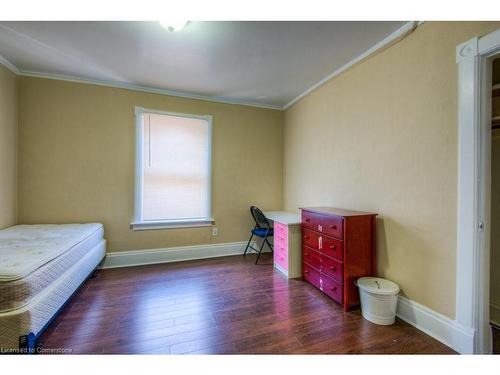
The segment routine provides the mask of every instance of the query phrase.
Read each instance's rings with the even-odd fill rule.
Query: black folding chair
[[[268,240],[269,237],[273,237],[273,229],[270,225],[268,220],[259,208],[255,206],[251,206],[250,211],[255,221],[256,225],[251,231],[251,235],[246,247],[244,254],[244,257],[249,249],[251,249],[259,253],[258,254],[255,264],[257,264],[263,248],[263,247],[266,242],[268,246],[273,252],[273,248],[271,244]],[[254,235],[263,238],[261,245],[259,249],[257,249],[251,246],[251,242]]]

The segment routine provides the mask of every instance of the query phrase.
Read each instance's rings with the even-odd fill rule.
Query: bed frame
[[[46,330],[59,314],[66,306],[87,280],[97,277],[98,272],[102,265],[104,261],[105,257],[103,257],[96,267],[92,270],[89,274],[62,305],[48,321],[37,334],[30,332],[25,335],[19,336],[19,352],[15,354],[36,354],[40,352],[39,339],[42,334]]]

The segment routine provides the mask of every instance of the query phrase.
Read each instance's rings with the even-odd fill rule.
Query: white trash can
[[[359,289],[361,305],[362,316],[366,319],[376,324],[383,325],[390,325],[394,323],[396,314],[398,295],[400,290],[398,285],[391,281],[374,277],[362,277],[355,282]]]

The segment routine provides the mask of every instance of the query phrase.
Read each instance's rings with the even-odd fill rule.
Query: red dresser
[[[354,282],[359,278],[365,276],[374,276],[376,272],[376,259],[375,238],[376,214],[328,207],[302,208],[302,278],[320,290],[335,301],[344,307],[345,311],[359,305],[359,293]]]

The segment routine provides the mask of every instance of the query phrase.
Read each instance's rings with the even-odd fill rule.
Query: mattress
[[[63,273],[59,278],[41,291],[24,306],[18,309],[0,313],[0,352],[18,348],[18,344],[19,336],[25,335],[31,332],[37,335],[77,289],[86,278],[105,256],[105,240],[102,240],[92,248],[87,250],[86,254],[77,262]]]
[[[48,286],[74,264],[84,257],[87,252],[103,240],[103,224],[93,224],[34,225],[19,225],[0,231],[0,313],[20,308],[25,305],[41,291]]]

